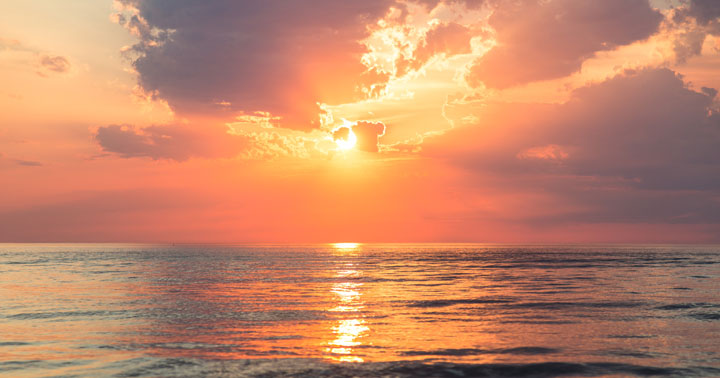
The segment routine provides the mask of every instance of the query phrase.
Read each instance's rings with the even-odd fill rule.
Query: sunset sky
[[[352,1],[322,0],[211,1],[191,0],[3,0],[0,4],[0,241],[11,242],[556,242],[641,242],[720,243],[720,4],[718,0],[374,0]]]

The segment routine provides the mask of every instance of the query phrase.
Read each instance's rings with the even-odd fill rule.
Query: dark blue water
[[[31,245],[0,245],[0,375],[24,377],[71,376],[469,376],[720,376],[720,246],[500,246],[478,245],[324,245],[281,246]]]

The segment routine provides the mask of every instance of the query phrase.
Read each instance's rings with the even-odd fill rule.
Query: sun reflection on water
[[[341,243],[333,243],[332,245],[335,249],[340,250],[356,249],[361,244],[357,243],[347,242],[343,242]]]
[[[330,312],[339,313],[341,318],[336,325],[332,327],[332,340],[328,342],[328,346],[325,350],[330,353],[329,358],[335,361],[342,362],[364,362],[363,358],[357,355],[355,349],[363,344],[361,340],[367,333],[369,328],[359,312],[364,308],[364,304],[362,300],[362,294],[360,290],[364,283],[348,281],[334,284],[331,291],[338,302],[335,307],[329,309]],[[339,278],[355,278],[361,276],[361,272],[353,269],[353,264],[348,263],[345,267],[337,271],[335,276]]]

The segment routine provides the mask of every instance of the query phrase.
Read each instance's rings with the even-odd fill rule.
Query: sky
[[[720,2],[713,0],[372,0],[350,2],[330,0],[205,1],[197,0],[5,0],[0,3],[0,242],[310,243],[317,242],[650,243],[720,243]]]

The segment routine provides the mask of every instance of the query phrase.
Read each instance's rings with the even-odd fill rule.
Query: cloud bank
[[[720,190],[720,119],[713,103],[716,92],[707,88],[701,91],[690,89],[680,76],[667,69],[650,69],[636,72],[631,71],[607,81],[576,90],[571,100],[560,105],[542,104],[469,102],[455,104],[453,111],[457,117],[472,114],[481,121],[470,126],[459,127],[439,136],[427,138],[423,145],[424,155],[444,159],[480,177],[494,177],[496,184],[512,191],[530,190],[550,195],[573,209],[568,219],[602,221],[665,222],[720,222],[720,203],[717,199]]]
[[[249,147],[250,141],[244,136],[229,134],[226,127],[199,128],[182,125],[162,125],[139,128],[129,125],[111,125],[98,128],[95,138],[104,151],[115,153],[123,157],[146,157],[156,160],[166,159],[180,161],[185,161],[192,157],[211,158],[230,158],[236,156]]]
[[[135,55],[133,64],[139,75],[139,83],[144,90],[166,100],[175,111],[181,114],[202,114],[221,115],[233,112],[268,112],[281,119],[280,124],[284,127],[307,130],[318,127],[319,103],[343,103],[359,97],[358,87],[370,85],[379,76],[362,64],[361,57],[367,50],[360,42],[368,33],[368,26],[385,14],[395,2],[388,0],[373,0],[358,2],[341,2],[324,0],[300,1],[243,2],[226,0],[206,2],[187,0],[174,1],[158,0],[119,0],[132,15],[119,15],[115,18],[139,37],[141,41],[129,51]]]

